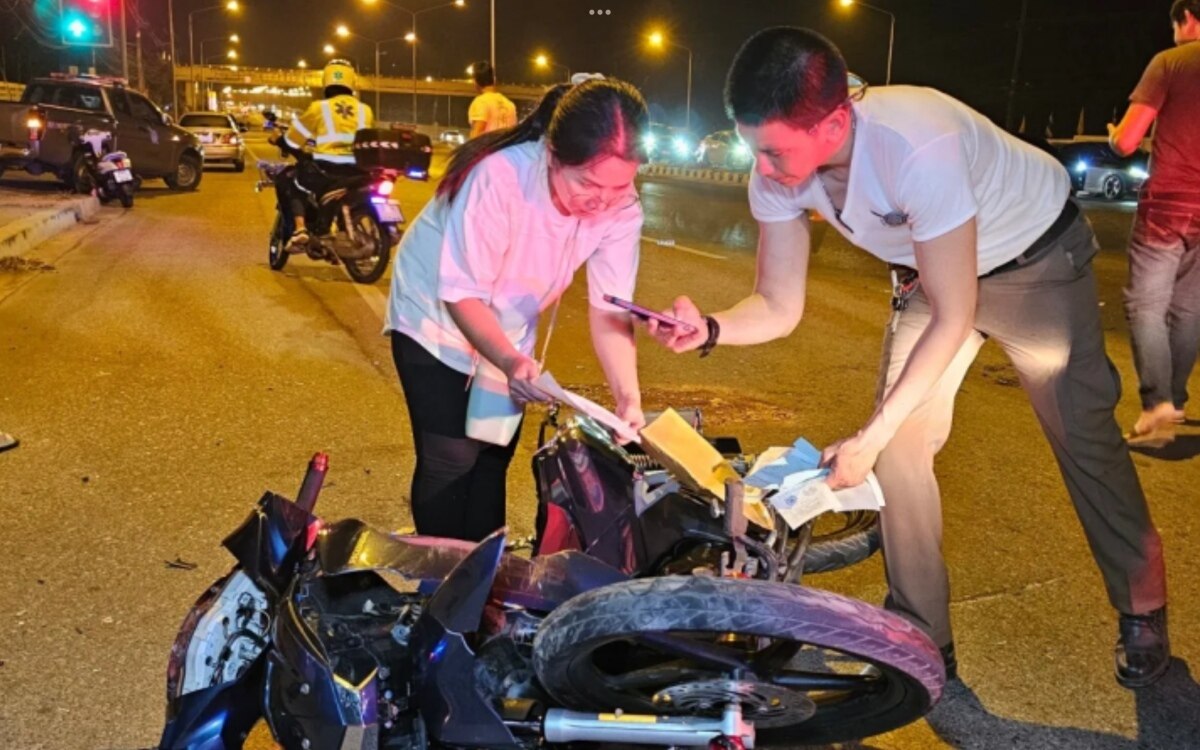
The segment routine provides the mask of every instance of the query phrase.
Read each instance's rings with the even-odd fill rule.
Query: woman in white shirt
[[[533,383],[541,371],[533,356],[540,312],[556,305],[579,266],[587,264],[590,337],[616,402],[616,413],[634,429],[643,426],[632,319],[626,312],[604,301],[605,294],[632,299],[638,262],[642,215],[634,183],[638,166],[646,160],[640,136],[648,124],[647,106],[637,89],[624,82],[596,77],[574,86],[563,85],[549,91],[535,111],[515,127],[486,134],[463,145],[455,154],[434,198],[422,211],[401,240],[384,330],[391,335],[394,360],[409,409],[417,458],[411,493],[414,522],[420,534],[478,540],[505,524],[505,477],[519,433],[520,410],[526,402],[546,400]],[[507,387],[513,403],[512,435],[490,435],[490,442],[467,436],[468,403],[472,375]]]

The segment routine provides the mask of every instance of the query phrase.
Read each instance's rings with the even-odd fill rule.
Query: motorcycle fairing
[[[287,498],[268,492],[263,495],[255,509],[240,526],[223,541],[223,545],[228,549],[248,576],[274,599],[279,597],[292,579],[295,568],[305,552],[303,542],[309,525],[318,520]]]
[[[305,738],[313,749],[334,748],[338,750],[377,750],[379,742],[378,691],[377,670],[373,670],[355,685],[333,672],[322,646],[311,638],[302,624],[293,597],[289,596],[275,625],[272,649],[267,657],[264,701],[273,734],[286,750],[301,750]]]
[[[316,548],[321,568],[327,577],[365,571],[377,571],[392,586],[403,593],[396,579],[412,581],[422,593],[432,594],[460,563],[471,555],[476,546],[472,542],[451,539],[387,535],[356,519],[348,519],[325,526],[318,537]],[[600,561],[579,552],[567,551],[529,559],[509,555],[502,556],[494,578],[492,597],[503,602],[540,612],[547,612],[580,593],[626,579],[624,574]]]
[[[475,655],[465,637],[478,628],[503,556],[506,530],[500,529],[485,539],[453,569],[433,594],[415,627],[412,642],[417,660],[417,685],[421,697],[420,712],[430,737],[441,743],[454,746],[493,748],[517,748],[521,746],[490,702],[477,689],[475,675]]]
[[[238,679],[170,699],[168,703],[168,720],[158,746],[158,750],[236,750],[242,748],[245,738],[262,715],[262,683],[265,658],[260,654],[250,668]]]

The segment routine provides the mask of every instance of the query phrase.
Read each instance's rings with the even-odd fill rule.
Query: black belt
[[[1025,251],[1015,258],[995,268],[979,278],[985,278],[1022,267],[1040,258],[1044,251],[1052,244],[1066,231],[1079,215],[1078,205],[1072,200],[1068,199],[1059,215],[1048,229],[1028,247]]]

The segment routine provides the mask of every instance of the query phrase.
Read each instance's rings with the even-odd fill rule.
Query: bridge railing
[[[177,81],[191,81],[215,84],[257,87],[262,86],[285,88],[298,87],[319,88],[321,84],[321,70],[265,68],[238,66],[236,70],[229,66],[184,66],[175,68]],[[380,91],[386,93],[411,93],[414,89],[418,95],[459,96],[474,96],[476,92],[472,82],[450,79],[427,80],[387,76],[359,75],[357,89],[364,91]],[[537,100],[543,95],[546,87],[514,84],[502,84],[497,88],[512,99]]]

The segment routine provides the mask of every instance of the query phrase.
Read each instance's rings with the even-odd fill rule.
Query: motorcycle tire
[[[283,269],[287,264],[289,256],[284,250],[288,237],[283,216],[277,211],[275,221],[270,236],[268,250],[268,262],[271,269],[277,271]]]
[[[534,642],[533,664],[540,682],[561,705],[574,710],[687,715],[718,717],[728,701],[741,702],[745,719],[756,725],[755,748],[793,748],[858,739],[895,729],[922,717],[940,698],[946,679],[940,652],[926,635],[903,618],[854,599],[801,586],[742,579],[684,576],[629,580],[586,592],[555,609],[541,624]],[[810,676],[822,679],[803,690],[796,682]]]
[[[365,205],[352,209],[350,216],[355,232],[369,232],[375,245],[375,255],[362,259],[342,259],[347,272],[356,283],[365,284],[372,284],[381,278],[386,270],[391,254],[391,235],[387,227],[379,222],[372,209]]]
[[[83,195],[89,194],[96,186],[95,180],[92,175],[87,161],[88,157],[82,152],[77,152],[71,162],[69,187],[76,193]]]
[[[818,519],[816,528],[804,556],[803,573],[823,573],[841,569],[865,560],[880,548],[879,513],[870,511],[853,511],[845,513],[828,513]]]
[[[134,190],[132,186],[128,184],[122,184],[119,188],[119,199],[123,208],[132,208],[134,200]]]

